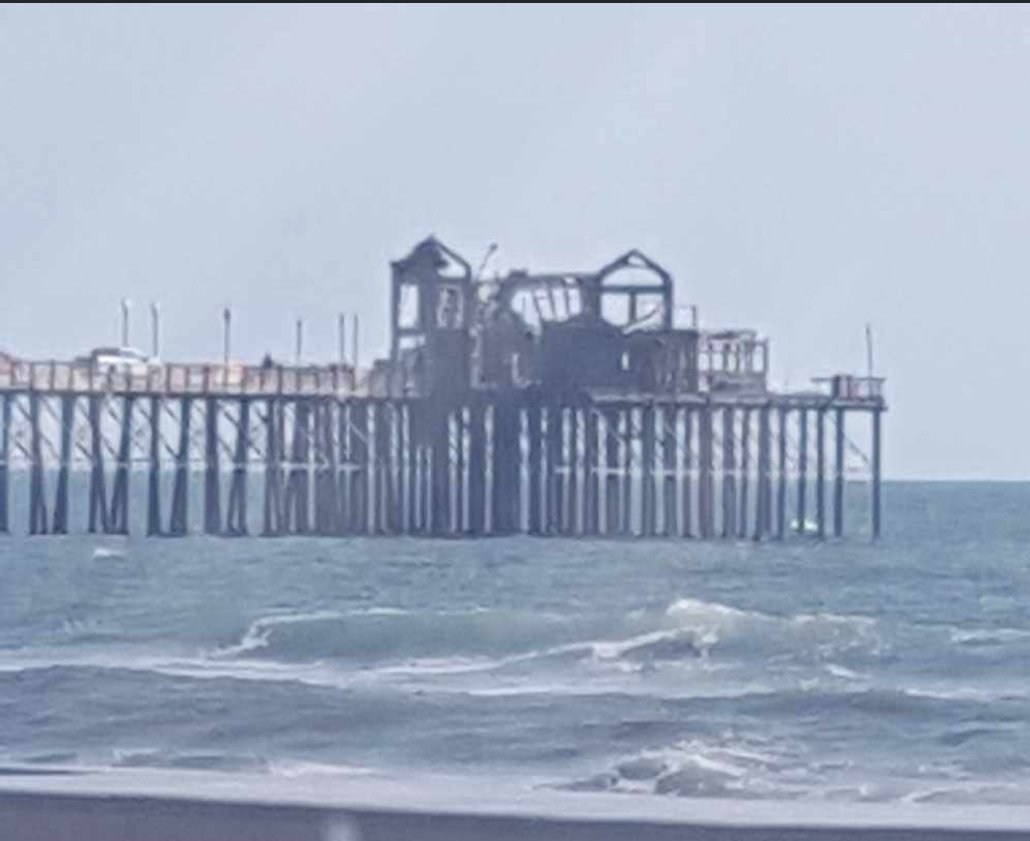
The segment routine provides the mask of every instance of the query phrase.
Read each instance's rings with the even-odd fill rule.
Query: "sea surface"
[[[444,772],[546,787],[665,796],[864,801],[1030,803],[1030,484],[889,483],[885,488],[885,537],[875,545],[862,535],[840,541],[797,538],[781,542],[495,538],[476,541],[385,538],[167,539],[77,537],[0,539],[0,764],[199,768],[287,775],[336,769],[342,774]]]

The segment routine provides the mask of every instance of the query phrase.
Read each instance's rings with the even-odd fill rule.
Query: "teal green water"
[[[875,546],[866,540],[710,543],[509,538],[467,542],[405,539],[186,539],[8,538],[0,542],[0,761],[18,763],[225,768],[289,774],[320,766],[488,774],[544,785],[690,796],[1030,802],[1030,484],[913,484],[886,486],[886,537]]]

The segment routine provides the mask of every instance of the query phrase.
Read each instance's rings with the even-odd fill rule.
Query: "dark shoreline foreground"
[[[11,768],[0,777],[0,837],[6,841],[468,841],[670,841],[674,839],[770,841],[930,841],[934,840],[1030,838],[1030,807],[948,806],[909,804],[833,804],[685,799],[537,791],[452,778],[405,780],[369,775],[314,774],[288,778],[260,777],[217,773],[148,771],[20,772]]]

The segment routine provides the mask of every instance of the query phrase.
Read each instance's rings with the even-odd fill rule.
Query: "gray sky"
[[[134,339],[146,346],[146,304],[158,299],[165,314],[165,358],[198,359],[220,356],[220,308],[230,301],[237,313],[236,356],[290,355],[293,319],[306,317],[310,355],[328,358],[335,349],[335,312],[360,312],[365,360],[385,350],[388,262],[432,232],[476,262],[492,240],[500,244],[495,267],[592,268],[637,245],[674,272],[680,302],[699,304],[705,326],[755,326],[772,336],[776,381],[798,386],[814,373],[864,369],[864,323],[874,323],[878,369],[889,377],[886,470],[893,477],[1030,477],[1030,338],[1027,334],[1030,200],[1030,12],[1024,7],[680,7],[425,7],[369,4],[355,7],[0,8],[0,346],[26,356],[68,356],[117,339],[118,299],[134,300]]]

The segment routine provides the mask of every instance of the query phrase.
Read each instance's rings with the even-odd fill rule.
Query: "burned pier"
[[[676,323],[672,279],[667,270],[635,250],[596,271],[535,274],[521,270],[483,281],[462,257],[431,237],[391,267],[391,346],[389,356],[362,372],[350,366],[134,365],[26,361],[0,356],[0,532],[18,530],[21,517],[31,535],[71,533],[179,535],[463,535],[515,534],[760,540],[844,535],[849,509],[869,515],[863,533],[881,534],[882,378],[841,374],[816,380],[807,390],[784,392],[769,389],[769,342],[753,330],[712,330]],[[864,504],[848,508],[856,487],[863,489]],[[852,440],[867,435],[868,454]],[[856,466],[863,483],[849,481]]]

